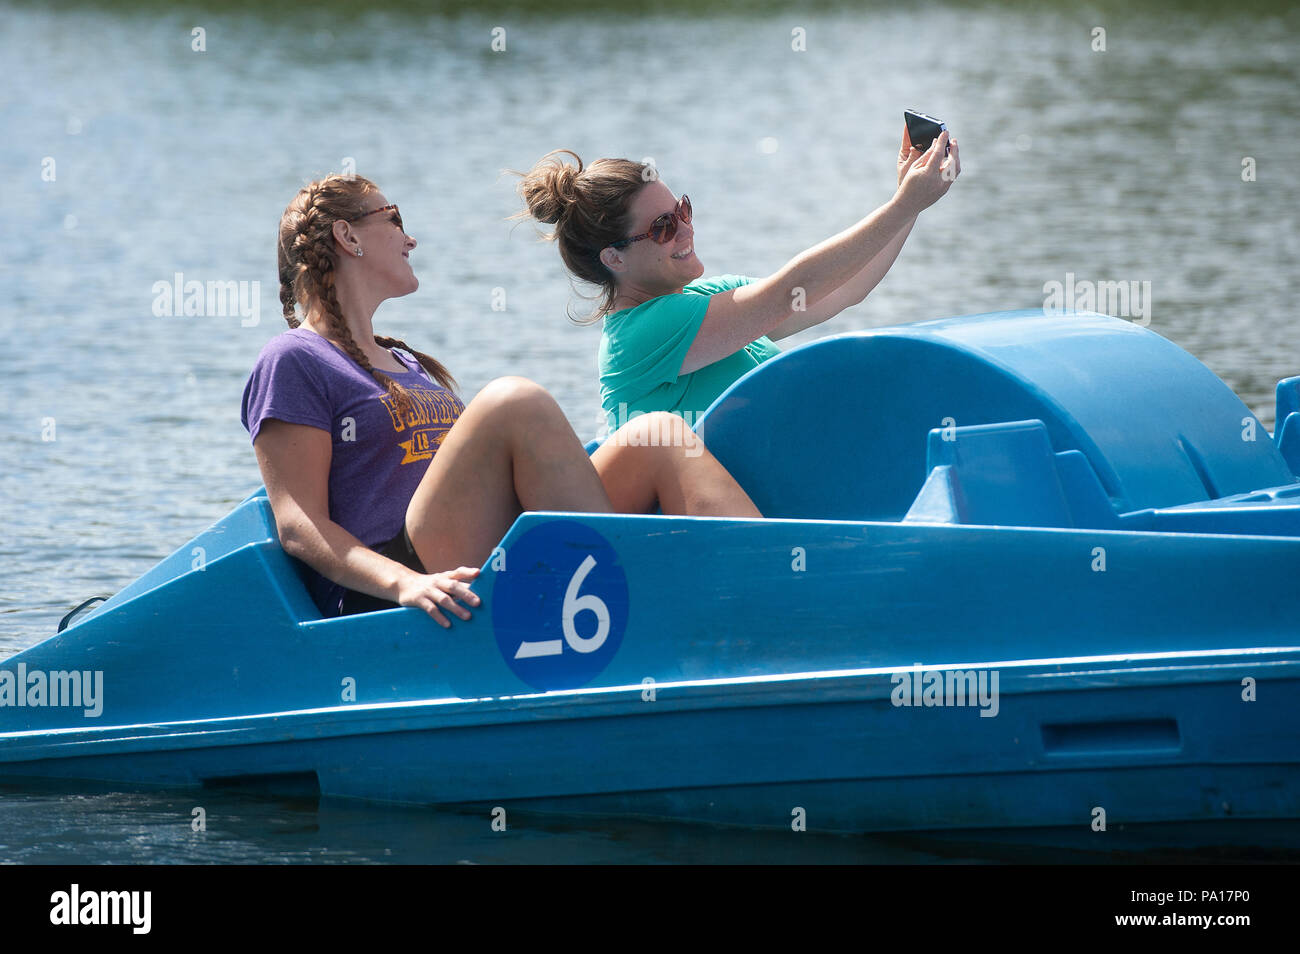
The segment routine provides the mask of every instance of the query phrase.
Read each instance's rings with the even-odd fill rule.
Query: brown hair
[[[324,316],[329,334],[341,344],[348,355],[369,373],[403,412],[411,407],[408,390],[386,374],[373,368],[349,331],[338,300],[335,286],[337,254],[332,226],[337,220],[350,221],[363,214],[363,199],[378,189],[374,183],[362,177],[333,174],[302,188],[285,210],[279,225],[278,262],[281,301],[284,316],[291,329],[300,326],[294,304],[301,305],[305,312],[315,305]],[[455,390],[456,383],[445,367],[435,359],[414,349],[399,339],[376,335],[374,341],[383,348],[398,347],[410,352],[438,383],[449,390]]]
[[[614,274],[599,260],[600,253],[606,246],[627,236],[630,203],[650,179],[646,177],[647,166],[627,159],[598,159],[585,168],[579,156],[570,150],[560,149],[547,154],[526,173],[513,173],[522,177],[517,190],[528,206],[514,218],[532,217],[545,224],[555,224],[555,229],[546,238],[557,242],[563,262],[574,277],[601,288],[597,310],[585,320],[570,318],[581,323],[597,320],[611,311],[617,290]],[[577,161],[576,167],[562,159],[565,154]]]

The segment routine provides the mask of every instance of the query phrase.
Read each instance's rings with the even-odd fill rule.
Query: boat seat
[[[295,620],[303,622],[321,619],[322,615],[310,595],[304,579],[305,565],[286,554],[280,544],[272,510],[264,487],[259,487],[233,511],[166,557],[146,573],[87,615],[96,615],[167,583],[200,573],[218,559],[229,558],[256,564],[261,568],[257,575],[265,575],[284,610]]]
[[[1300,376],[1294,376],[1279,381],[1276,389],[1275,442],[1280,453],[1294,475],[1300,478]]]
[[[1112,528],[1118,519],[1085,457],[1077,451],[1053,453],[1044,423],[1037,420],[931,430],[926,460],[929,475],[903,522],[934,522],[1000,526]]]
[[[734,383],[700,418],[696,427],[710,449],[738,480],[766,516],[792,518],[900,521],[908,514],[931,472],[927,459],[931,430],[1036,421],[1044,432],[1070,519],[1096,527],[1126,512],[1180,505],[1297,481],[1273,440],[1245,440],[1244,423],[1256,420],[1241,400],[1200,361],[1154,332],[1125,320],[1097,314],[1048,315],[1035,309],[929,321],[820,339],[767,361]],[[1047,519],[1043,509],[1023,519]]]

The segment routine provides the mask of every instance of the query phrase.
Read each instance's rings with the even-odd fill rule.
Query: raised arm
[[[328,481],[333,447],[329,433],[319,428],[272,419],[264,420],[253,445],[276,522],[278,537],[286,552],[304,562],[329,579],[353,590],[425,610],[444,628],[451,624],[439,610],[439,606],[469,620],[470,611],[456,602],[453,597],[476,602],[465,581],[472,580],[477,571],[466,573],[464,568],[445,573],[423,575],[366,547],[359,539],[329,518]]]
[[[897,258],[916,221],[914,216],[890,239],[889,243],[856,274],[841,286],[818,301],[809,304],[802,310],[791,312],[789,316],[767,335],[773,340],[779,340],[816,325],[838,314],[845,309],[861,303],[883,278]]]
[[[909,154],[900,154],[900,185],[892,198],[857,224],[798,255],[770,277],[711,297],[706,315],[682,365],[681,373],[688,373],[726,357],[764,334],[780,338],[818,323],[861,300],[878,283],[893,262],[919,214],[945,194],[960,168],[955,143],[951,156],[945,156],[949,136],[945,130],[924,155],[915,155],[904,135]],[[801,301],[805,308],[800,312],[793,307]]]

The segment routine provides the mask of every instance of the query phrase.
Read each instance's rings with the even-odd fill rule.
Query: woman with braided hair
[[[478,567],[523,510],[590,512],[652,512],[743,517],[761,516],[745,492],[675,415],[657,414],[636,418],[590,457],[548,392],[523,377],[503,377],[491,382],[466,406],[454,392],[455,383],[443,364],[393,338],[374,335],[372,320],[379,303],[418,289],[408,256],[418,243],[406,234],[398,211],[372,182],[359,177],[332,175],[303,188],[285,210],[279,229],[280,296],[289,329],[264,346],[244,392],[243,411],[284,549],[310,567],[309,589],[324,614],[335,615],[401,606],[421,607],[443,626],[451,626],[443,611],[467,620],[480,599],[469,590]]]

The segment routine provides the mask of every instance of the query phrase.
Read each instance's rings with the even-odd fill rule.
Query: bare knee
[[[558,410],[558,406],[553,397],[542,387],[529,379],[519,376],[503,376],[490,382],[476,395],[471,404],[483,411],[492,412],[504,411],[512,415],[535,413],[550,413],[553,409]]]
[[[686,423],[683,418],[670,412],[660,411],[637,415],[615,433],[616,443],[621,446],[673,448],[684,457],[697,457],[704,451],[703,441]]]

